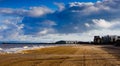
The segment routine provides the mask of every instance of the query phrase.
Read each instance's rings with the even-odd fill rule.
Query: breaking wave
[[[40,45],[36,44],[38,45],[32,44],[34,45],[28,44],[4,44],[6,45],[2,44],[0,46],[0,53],[18,53],[24,50],[29,50],[41,48],[51,47],[58,46],[62,46],[66,44],[61,44],[53,45],[55,44],[51,45],[46,45],[44,44]]]

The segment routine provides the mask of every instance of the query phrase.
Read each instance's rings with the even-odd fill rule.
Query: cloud
[[[29,15],[33,17],[37,17],[50,13],[54,12],[53,11],[46,7],[31,7],[28,13],[29,13]]]
[[[4,30],[8,28],[6,25],[1,25],[0,28],[0,30]]]
[[[106,21],[105,19],[93,19],[92,22],[94,23],[88,24],[90,23],[85,23],[85,26],[90,28],[90,27],[94,28],[105,29],[111,29],[115,28],[113,29],[118,28],[120,27],[120,23],[119,20]]]
[[[64,10],[65,6],[64,3],[62,3],[54,2],[54,4],[58,7],[58,11],[60,11]]]
[[[24,26],[25,25],[20,22],[22,19],[21,17],[6,17],[2,20],[1,20],[0,24],[1,22],[0,27],[1,25],[0,30],[0,34],[2,38],[0,39],[5,40],[9,38],[9,40],[12,38],[16,38],[16,36],[18,36],[22,34],[22,29]]]
[[[56,30],[52,27],[58,25],[54,22],[49,20],[46,20],[40,23],[43,27],[41,27],[41,28],[37,34],[37,35],[42,36],[40,35],[45,35],[49,34],[56,33]]]
[[[91,40],[91,38],[95,35],[108,35],[106,34],[115,35],[120,35],[119,29],[120,27],[120,19],[119,21],[120,15],[120,3],[119,5],[120,1],[118,0],[102,0],[104,1],[90,2],[72,2],[64,5],[63,3],[53,3],[59,8],[55,11],[54,11],[49,8],[44,6],[36,7],[29,7],[28,9],[24,9],[4,8],[0,8],[0,15],[2,15],[0,21],[0,36],[1,34],[0,38],[3,39],[3,38],[7,40],[11,39],[12,40],[31,41],[46,41],[65,40],[87,40],[85,41]],[[9,15],[11,17],[8,17]],[[5,17],[6,15],[7,17]],[[3,18],[5,19],[2,19]]]
[[[22,16],[27,15],[28,10],[23,9],[19,9],[7,8],[0,8],[0,14],[5,15],[15,15]]]
[[[118,21],[110,22],[103,19],[98,19],[100,20],[96,19],[94,19],[92,20],[94,24],[96,27],[107,28],[113,28],[118,25],[120,26],[120,22]]]
[[[39,17],[45,15],[49,13],[50,13],[54,12],[50,9],[44,6],[40,6],[42,7],[31,7],[28,9],[20,9],[6,8],[0,8],[0,14],[7,15],[11,15],[24,16],[37,17]]]
[[[50,28],[44,28],[43,30],[38,33],[38,35],[46,35],[52,33],[56,32],[55,31],[54,29]]]
[[[80,7],[83,6],[91,6],[95,4],[91,2],[84,3],[86,2],[71,2],[73,3],[69,3],[69,7],[80,6]]]
[[[86,2],[73,2],[68,4],[68,8],[70,8],[72,12],[78,12],[83,14],[84,15],[89,15],[93,13],[98,13],[102,11],[109,11],[110,9],[110,7],[105,5],[104,6],[102,2],[98,2],[94,3],[90,2],[84,3]]]
[[[57,25],[54,21],[46,20],[41,23],[43,25],[49,26],[53,26]]]
[[[95,30],[91,30],[84,33],[85,34],[91,36],[92,39],[94,37],[92,36],[98,35],[102,36],[109,35],[120,35],[120,33],[119,29],[113,29],[115,30],[111,29],[93,29]],[[86,35],[86,37],[87,37],[87,36]]]
[[[90,27],[90,24],[88,23],[83,24],[87,27]]]

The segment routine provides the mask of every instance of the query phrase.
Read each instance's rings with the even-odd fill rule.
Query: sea
[[[30,50],[40,48],[52,47],[59,46],[67,46],[67,44],[0,44],[0,53],[18,53],[24,50]]]

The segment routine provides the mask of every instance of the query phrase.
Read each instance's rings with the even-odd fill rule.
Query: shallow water
[[[0,53],[15,53],[19,52],[23,50],[27,50],[40,48],[51,47],[55,46],[59,46],[68,45],[66,44],[0,44]]]

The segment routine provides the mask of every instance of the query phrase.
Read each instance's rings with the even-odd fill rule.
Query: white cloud
[[[0,14],[12,15],[16,15],[20,16],[27,15],[28,10],[23,9],[19,9],[7,8],[0,8]]]
[[[113,29],[115,30],[111,29],[93,29],[95,30],[91,30],[84,33],[87,35],[93,36],[98,35],[102,36],[107,35],[120,35],[120,30],[118,29]]]
[[[1,22],[0,27],[0,34],[2,38],[0,39],[3,40],[8,40],[6,39],[11,40],[11,37],[13,39],[22,34],[22,29],[24,26],[25,25],[21,23],[22,18],[20,17],[6,17],[2,20],[1,20],[0,24]]]
[[[53,12],[52,10],[48,8],[43,6],[39,7],[32,7],[29,9],[22,9],[4,8],[0,8],[0,14],[10,15],[14,16],[21,16],[19,17],[18,18],[16,17],[9,18],[2,20],[0,18],[0,39],[10,40],[27,41],[36,41],[43,42],[41,41],[47,42],[47,41],[66,40],[78,40],[87,41],[92,40],[93,36],[96,35],[116,35],[120,35],[120,20],[114,20],[116,17],[116,19],[120,17],[120,13],[119,15],[120,10],[119,6],[120,0],[102,0],[104,1],[99,1],[95,3],[89,2],[88,3],[84,2],[73,2],[65,6],[64,5],[63,3],[56,3],[54,4],[58,6],[58,11]],[[31,32],[35,30],[37,31],[34,31],[39,33],[34,33],[33,35],[23,34],[28,31],[25,28],[23,33],[23,30],[24,26],[26,27],[30,27]],[[20,17],[28,17],[28,21],[24,22],[26,24],[22,24],[22,22],[23,18]],[[54,13],[48,16],[49,13]],[[54,26],[57,26],[57,28],[52,27]],[[32,19],[31,21],[29,20],[29,16],[31,20]],[[75,33],[78,31],[80,33]],[[45,17],[42,15],[46,15]],[[33,18],[35,17],[37,17],[39,18]],[[43,18],[40,18],[38,17],[42,17]],[[5,18],[4,15],[3,18]],[[30,25],[32,24],[33,26]],[[32,21],[33,19],[33,23]],[[91,20],[93,21],[90,21]],[[19,22],[21,23],[18,23]],[[41,25],[38,25],[39,24]],[[35,34],[37,35],[34,35]]]
[[[9,13],[7,14],[12,13],[13,13],[13,10],[10,8],[0,8],[0,13]]]
[[[1,25],[0,28],[0,30],[4,30],[8,28],[6,25]]]
[[[110,5],[114,5],[114,7],[117,7],[115,4],[119,4],[117,3],[112,0],[111,0],[112,2],[112,3],[109,1],[98,1],[94,3],[92,2],[72,2],[67,5],[70,6],[65,8],[72,8],[71,11],[74,12],[79,12],[83,14],[84,15],[88,15],[95,14],[96,12],[96,14],[104,12],[111,12],[111,13],[115,11],[120,11],[119,8],[119,7],[116,9],[113,8],[113,6]],[[116,1],[118,0],[116,0],[114,0]],[[119,2],[120,1],[118,1],[118,2]]]
[[[38,42],[53,42],[61,40],[70,40],[77,41],[81,40],[86,41],[86,39],[85,37],[84,39],[85,35],[82,35],[75,33],[71,34],[51,34],[41,35],[43,36],[39,35],[37,36],[28,35],[18,36],[16,39],[18,40],[19,38],[19,41],[25,41]],[[87,41],[89,41],[88,39]]]
[[[50,13],[54,12],[53,11],[46,7],[31,7],[29,11],[29,15],[32,16],[37,17]]]
[[[85,23],[86,28],[87,27],[90,27],[90,24],[89,23]]]
[[[49,26],[53,26],[57,25],[54,21],[48,20],[43,21],[41,24],[44,25]]]
[[[69,4],[69,8],[72,8],[72,10],[70,11],[74,12],[78,12],[83,14],[81,15],[87,15],[93,12],[99,11],[98,10],[98,8],[94,6],[94,3],[90,2],[85,3],[87,2],[72,2],[70,3]]]
[[[45,28],[44,30],[39,32],[39,34],[47,34],[48,32],[47,28],[46,30]]]
[[[71,2],[70,4],[69,2],[69,7],[80,6],[78,7],[85,6],[91,6],[95,4],[91,2],[84,3],[86,2]]]
[[[105,19],[96,20],[98,19],[94,19],[92,20],[96,27],[97,26],[104,28],[109,28],[113,26],[113,24],[104,20]]]
[[[61,11],[65,9],[65,7],[64,3],[62,3],[54,2],[55,5],[58,6],[59,10],[58,8],[58,11]]]
[[[94,19],[92,20],[94,24],[93,25],[93,26],[103,28],[113,28],[117,26],[118,24],[120,27],[120,22],[118,21],[112,21],[110,22],[103,19]]]
[[[42,7],[31,7],[28,9],[24,9],[18,8],[20,9],[7,8],[0,8],[0,14],[14,15],[21,16],[28,16],[35,17],[39,17],[43,15],[45,15],[49,13],[50,13],[54,12],[50,9],[44,6],[40,6]]]
[[[39,34],[36,35],[45,35],[57,32],[52,28],[42,28],[44,29],[37,33]]]

